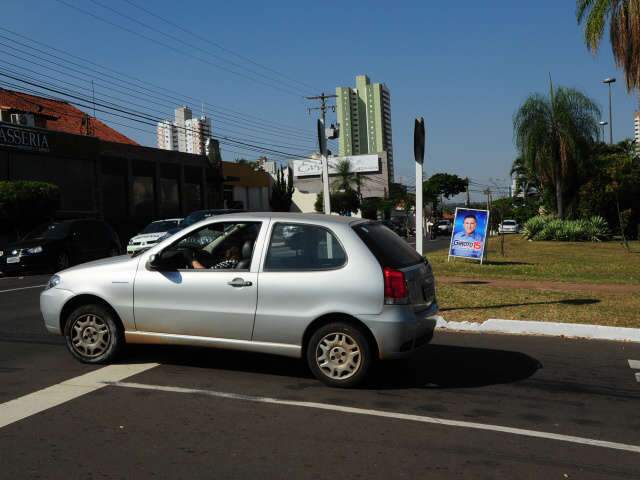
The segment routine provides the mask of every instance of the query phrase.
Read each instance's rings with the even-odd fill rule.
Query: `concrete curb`
[[[482,323],[470,322],[448,322],[443,317],[437,316],[436,329],[467,332],[485,332],[521,335],[538,335],[575,338],[632,342],[640,342],[640,329],[583,324],[560,323],[554,322],[490,319]]]

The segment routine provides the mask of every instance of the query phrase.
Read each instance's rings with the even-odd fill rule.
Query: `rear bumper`
[[[430,307],[420,312],[414,312],[410,306],[388,305],[383,308],[383,312],[379,315],[364,315],[358,317],[372,332],[376,340],[380,359],[396,359],[408,357],[419,347],[429,342],[433,336],[436,324],[435,316],[438,312],[438,306],[436,300]]]

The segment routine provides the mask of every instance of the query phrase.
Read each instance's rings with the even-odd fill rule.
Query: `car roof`
[[[179,221],[183,219],[181,218],[168,218],[166,219],[157,220],[150,222],[153,223],[157,223],[169,221]]]
[[[328,215],[317,213],[300,213],[278,212],[243,212],[241,213],[231,213],[219,216],[215,219],[226,217],[235,219],[258,220],[270,219],[274,221],[295,222],[305,222],[323,224],[327,225],[332,224],[348,225],[363,222],[368,222],[369,220],[356,217],[348,217],[336,215]]]

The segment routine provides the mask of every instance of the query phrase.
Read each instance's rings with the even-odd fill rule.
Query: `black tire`
[[[71,263],[70,258],[68,252],[62,251],[56,255],[56,259],[54,264],[54,268],[56,272],[63,270],[70,267]]]
[[[74,357],[84,363],[96,364],[107,363],[113,360],[121,350],[124,344],[124,333],[110,310],[98,304],[87,304],[77,308],[66,318],[64,332],[67,348]]]
[[[313,333],[306,347],[306,355],[309,368],[316,377],[328,386],[344,388],[350,388],[359,385],[365,378],[374,360],[372,347],[366,335],[361,328],[342,322],[338,321],[321,327]],[[357,347],[357,356],[352,348]],[[321,348],[322,343],[325,348]]]

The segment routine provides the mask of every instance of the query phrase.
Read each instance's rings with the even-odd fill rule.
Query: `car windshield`
[[[440,221],[436,224],[439,226],[445,226],[449,225],[449,221]]]
[[[180,221],[177,220],[165,220],[161,221],[151,222],[141,233],[144,234],[165,232],[172,228],[176,227]]]
[[[503,220],[503,225],[510,226],[512,226],[516,224],[517,223],[513,220],[505,220],[504,222]]]
[[[371,251],[382,266],[399,269],[420,263],[424,260],[411,246],[395,233],[381,223],[365,223],[354,226],[354,230]]]
[[[22,240],[49,239],[60,239],[65,237],[68,233],[70,224],[65,222],[55,222],[51,223],[42,224],[24,236]]]

